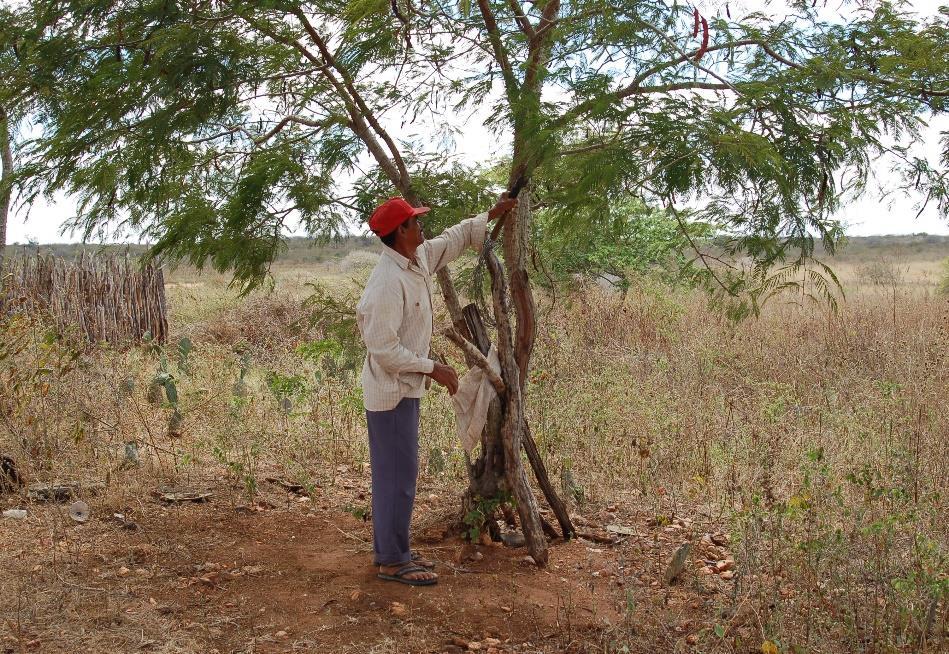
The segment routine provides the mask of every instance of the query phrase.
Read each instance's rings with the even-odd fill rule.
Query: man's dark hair
[[[396,234],[398,227],[397,229],[384,236],[380,236],[382,243],[388,247],[393,247],[396,239]]]

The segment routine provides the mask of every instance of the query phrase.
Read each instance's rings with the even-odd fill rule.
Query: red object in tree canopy
[[[701,19],[702,29],[704,30],[702,44],[695,56],[694,61],[698,62],[708,49],[709,43],[709,27],[707,21],[704,16]]]
[[[427,207],[413,207],[404,199],[400,197],[392,197],[375,209],[369,220],[369,229],[380,237],[385,236],[392,232],[400,225],[411,217],[424,214],[431,210]]]

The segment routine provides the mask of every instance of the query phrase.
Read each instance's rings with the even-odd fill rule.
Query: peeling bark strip
[[[490,349],[490,339],[478,309],[477,305],[472,303],[468,305],[462,310],[465,326],[468,332],[470,340],[477,346],[483,355],[487,355]]]

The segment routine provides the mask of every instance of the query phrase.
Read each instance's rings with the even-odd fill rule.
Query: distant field
[[[885,289],[924,294],[937,290],[943,275],[942,262],[949,259],[949,236],[921,234],[859,237],[848,237],[834,256],[820,255],[834,270],[843,285],[845,294],[880,291]],[[271,270],[276,288],[295,297],[302,297],[309,293],[306,284],[318,279],[345,279],[374,259],[380,247],[376,239],[366,236],[349,238],[328,244],[316,244],[311,239],[294,238],[287,241],[287,248],[273,264]],[[229,288],[230,276],[207,270],[200,271],[185,263],[168,266],[167,282],[169,295],[180,300],[171,302],[172,310],[186,322],[193,318],[236,301],[238,294],[235,289]],[[52,244],[38,246],[39,251],[66,257],[75,257],[82,253],[103,252],[120,255],[140,256],[145,250],[141,245],[106,245]],[[33,246],[10,246],[13,252],[32,252],[37,249]]]
[[[836,254],[836,260],[843,262],[884,257],[911,258],[919,260],[937,260],[949,257],[949,235],[914,234],[910,235],[887,235],[860,237],[847,237]],[[311,239],[292,238],[287,241],[287,250],[278,257],[278,264],[308,264],[340,259],[353,250],[376,248],[378,241],[373,237],[361,236],[348,238],[328,244],[315,244]],[[120,254],[128,252],[133,256],[139,256],[146,248],[141,245],[107,245],[51,244],[32,245],[12,244],[7,247],[14,252],[33,251],[50,252],[59,256],[76,256],[82,252],[104,252]]]

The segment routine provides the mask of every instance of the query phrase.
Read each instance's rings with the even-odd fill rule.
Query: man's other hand
[[[506,193],[503,193],[495,205],[488,212],[488,222],[492,221],[504,215],[510,211],[516,208],[518,202],[518,198],[508,199]]]
[[[432,372],[428,374],[433,380],[447,388],[451,396],[457,392],[459,383],[457,374],[454,368],[448,365],[437,362],[434,362],[434,367]]]

